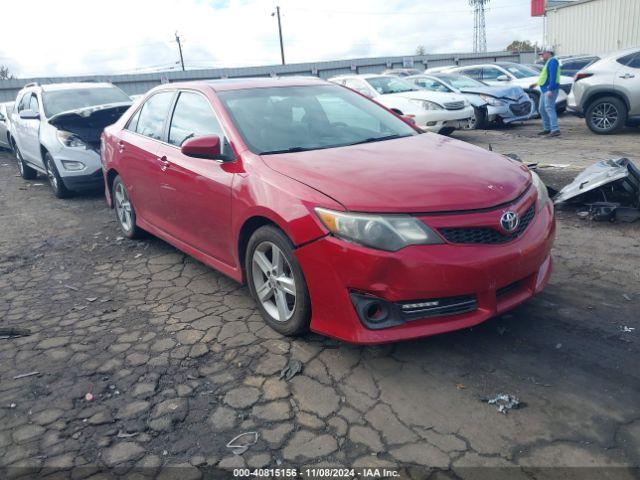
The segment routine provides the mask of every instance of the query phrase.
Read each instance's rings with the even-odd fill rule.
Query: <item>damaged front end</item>
[[[575,178],[573,182],[563,188],[553,199],[556,206],[580,206],[585,207],[578,213],[582,216],[597,220],[622,221],[630,222],[640,219],[640,169],[626,157],[598,162],[586,169]]]
[[[131,105],[131,101],[111,104],[100,105],[62,112],[53,116],[49,119],[49,123],[58,129],[60,133],[58,136],[61,142],[67,146],[73,146],[72,144],[66,145],[65,141],[72,143],[76,138],[94,150],[99,151],[100,145],[100,136],[104,128],[116,122]]]

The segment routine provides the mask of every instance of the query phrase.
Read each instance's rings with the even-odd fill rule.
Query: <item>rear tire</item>
[[[297,336],[306,333],[309,329],[311,314],[311,304],[307,286],[302,270],[295,256],[293,244],[283,232],[274,226],[267,225],[255,230],[248,243],[245,258],[245,269],[248,286],[251,294],[255,300],[266,323],[272,328],[281,334],[287,336]]]
[[[446,128],[442,128],[439,133],[442,135],[448,136],[455,131],[455,128],[449,127],[444,127]]]
[[[591,103],[586,110],[585,117],[587,125],[591,131],[597,134],[607,135],[620,132],[626,126],[628,112],[625,103],[616,97],[602,97]]]
[[[47,173],[48,179],[54,194],[57,198],[61,199],[70,198],[74,193],[65,186],[63,181],[58,172],[57,168],[53,159],[47,151],[44,156],[44,160],[45,166]]]
[[[114,178],[112,186],[111,196],[119,227],[124,235],[130,239],[140,238],[144,235],[144,231],[136,225],[136,214],[125,185],[119,175]]]
[[[14,148],[16,160],[20,173],[21,177],[26,180],[33,180],[37,178],[37,171],[27,165],[26,165],[18,148],[14,143]]]

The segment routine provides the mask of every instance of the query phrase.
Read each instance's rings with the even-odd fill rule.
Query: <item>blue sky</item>
[[[271,15],[277,4],[281,7],[286,58],[289,63],[357,57],[412,54],[418,45],[424,45],[428,53],[466,52],[472,50],[473,15],[467,0],[182,0],[111,0],[107,2],[92,0],[24,0],[7,2],[3,7],[3,18],[30,18],[28,31],[38,34],[25,36],[22,22],[6,21],[0,30],[0,64],[8,65],[17,76],[71,75],[113,73],[137,73],[176,68],[178,57],[174,34],[177,29],[183,40],[186,68],[226,67],[273,64],[280,62],[276,20]],[[487,15],[487,40],[489,50],[501,50],[514,39],[542,40],[542,20],[530,17],[530,0],[490,0]]]

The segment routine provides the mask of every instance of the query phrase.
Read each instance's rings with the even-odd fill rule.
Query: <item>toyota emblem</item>
[[[517,213],[512,211],[504,212],[500,219],[500,224],[504,231],[509,233],[513,233],[517,228],[519,224],[519,217]]]

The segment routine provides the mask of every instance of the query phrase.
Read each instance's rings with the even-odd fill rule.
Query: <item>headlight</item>
[[[315,211],[325,226],[336,236],[362,245],[381,250],[396,251],[410,245],[416,245],[439,244],[443,243],[442,239],[432,230],[421,221],[411,216],[405,215],[384,215],[356,214],[333,211],[316,207]]]
[[[56,133],[58,139],[62,145],[66,147],[77,148],[82,148],[86,147],[86,143],[79,138],[79,137],[72,133],[67,131],[58,130]]]
[[[498,107],[504,105],[505,103],[497,98],[486,95],[479,95],[481,99],[490,105]]]
[[[443,110],[443,107],[438,104],[437,103],[425,100],[414,99],[410,99],[410,101],[419,106],[424,110]]]
[[[547,188],[544,183],[540,178],[535,172],[531,171],[532,178],[532,182],[537,191],[537,198],[536,211],[539,212],[550,200]]]

